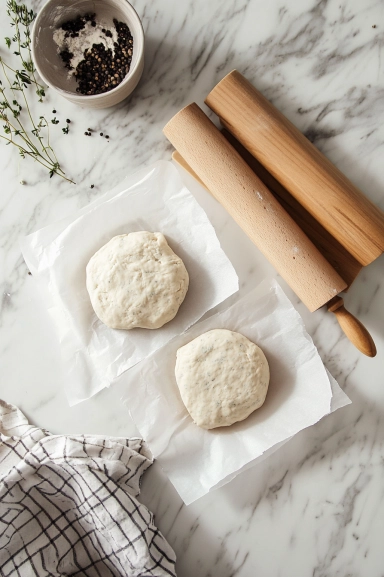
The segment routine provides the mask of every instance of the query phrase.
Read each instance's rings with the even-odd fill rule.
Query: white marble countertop
[[[188,3],[175,0],[135,0],[134,4],[142,18],[147,38],[145,71],[141,83],[129,100],[110,110],[92,112],[75,107],[51,93],[39,110],[56,110],[61,123],[54,131],[53,144],[68,173],[78,183],[74,187],[56,177],[50,180],[31,160],[21,160],[15,152],[1,143],[0,246],[1,264],[0,397],[19,406],[33,423],[56,433],[92,433],[128,436],[135,431],[112,386],[89,401],[69,409],[65,398],[59,347],[45,307],[20,255],[19,240],[25,235],[67,215],[102,194],[139,166],[170,157],[171,148],[162,134],[164,123],[183,106],[194,100],[201,105],[207,92],[233,67],[241,71],[327,155],[372,200],[384,209],[383,183],[384,109],[383,49],[384,45],[384,5],[382,1],[334,0],[194,0]],[[369,328],[377,344],[378,356],[371,360],[358,353],[341,332],[334,317],[322,310],[310,314],[286,286],[282,284],[302,315],[326,365],[350,397],[353,403],[304,431],[267,460],[187,508],[156,464],[146,473],[141,498],[155,513],[157,524],[177,553],[179,577],[324,576],[383,576],[384,482],[383,454],[384,413],[384,307],[383,256],[361,272],[346,298],[349,309]],[[226,213],[205,191],[192,184],[192,189],[213,222],[221,242],[239,274],[242,294],[274,271]],[[4,3],[0,5],[0,39],[7,35]],[[110,143],[98,135],[83,136],[88,127],[110,134]],[[72,119],[69,136],[61,134],[62,121]]]

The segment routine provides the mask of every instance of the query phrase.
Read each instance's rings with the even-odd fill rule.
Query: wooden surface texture
[[[310,214],[364,267],[381,255],[384,250],[384,214],[356,187],[282,114],[254,87],[239,72],[235,70],[222,79],[209,94],[205,102],[219,117],[223,125],[300,204]]]
[[[258,247],[311,311],[314,311],[347,287],[346,283],[334,269],[284,209],[264,184],[227,140],[196,104],[191,104],[183,109],[171,119],[164,129],[164,133],[195,173]]]

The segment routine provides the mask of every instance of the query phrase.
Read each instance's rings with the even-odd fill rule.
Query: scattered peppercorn
[[[29,271],[28,270],[28,275],[32,275],[33,274]]]
[[[69,124],[71,123],[71,120],[70,119],[66,119],[66,123]]]
[[[68,49],[64,49],[59,54],[64,63],[65,67],[70,70],[72,70],[73,67],[71,65],[71,60],[73,57],[73,53],[71,53]]]
[[[64,22],[61,27],[66,33],[67,38],[73,34],[78,36],[78,32],[85,27],[85,22],[88,21],[93,20],[96,15],[94,14],[86,14],[84,17],[78,16],[74,19]]]
[[[86,135],[87,137],[88,133],[87,131],[83,133],[85,134],[83,135]]]
[[[52,109],[52,113],[55,114],[57,114],[55,113],[57,112],[55,108],[53,111]]]
[[[90,188],[93,189],[94,187],[93,183]]]
[[[102,133],[101,131],[100,136],[103,136],[103,132]]]
[[[89,130],[87,131],[92,132],[92,129],[90,128],[87,129]]]
[[[108,139],[110,138],[109,135],[106,135],[105,138]]]
[[[372,28],[377,28],[377,25],[373,25]]]

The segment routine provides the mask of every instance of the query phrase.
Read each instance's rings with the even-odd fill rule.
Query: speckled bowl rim
[[[139,52],[135,65],[128,73],[122,82],[117,86],[111,90],[97,95],[82,95],[76,92],[67,91],[60,88],[47,81],[45,74],[41,70],[37,62],[35,51],[35,39],[37,38],[35,31],[44,12],[48,8],[53,4],[56,4],[58,0],[48,0],[46,2],[39,12],[34,22],[31,35],[31,50],[33,62],[39,75],[46,85],[62,95],[71,95],[76,96],[77,102],[79,104],[92,101],[96,102],[103,99],[108,95],[116,94],[120,90],[130,81],[139,67],[142,66],[144,51],[145,38],[144,31],[141,20],[136,10],[128,0],[124,0],[124,3],[127,4],[132,11],[133,17],[137,19],[139,34],[138,48]],[[103,0],[107,3],[108,3],[108,0]]]

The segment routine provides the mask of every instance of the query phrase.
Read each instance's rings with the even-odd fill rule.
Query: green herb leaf
[[[33,10],[29,10],[25,4],[20,4],[15,0],[7,0],[7,13],[10,19],[10,24],[13,28],[13,37],[5,37],[6,46],[10,49],[12,42],[16,43],[14,54],[20,58],[21,69],[13,69],[0,55],[0,76],[3,71],[4,78],[0,80],[0,92],[3,100],[0,104],[0,119],[3,123],[3,136],[0,131],[0,139],[6,140],[6,145],[11,144],[18,148],[19,155],[23,158],[30,156],[47,169],[51,179],[55,173],[70,182],[74,182],[66,177],[49,142],[49,124],[44,116],[40,116],[38,122],[34,121],[28,101],[28,87],[33,83],[39,102],[43,102],[45,95],[45,87],[37,81],[35,74],[35,67],[32,60],[30,27],[36,16]],[[22,108],[15,96],[21,92],[29,114],[21,114]],[[51,124],[58,124],[59,120],[55,117],[51,120]],[[63,129],[63,134],[67,134],[67,130]],[[4,112],[9,109],[10,115]]]

